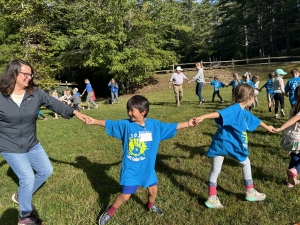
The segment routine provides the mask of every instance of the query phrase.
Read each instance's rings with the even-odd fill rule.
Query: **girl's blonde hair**
[[[58,95],[56,91],[53,91],[52,94],[52,96],[58,98]]]
[[[235,101],[237,103],[242,103],[247,101],[251,98],[249,97],[254,97],[254,88],[248,84],[244,83],[245,84],[240,84],[236,87],[234,91]]]

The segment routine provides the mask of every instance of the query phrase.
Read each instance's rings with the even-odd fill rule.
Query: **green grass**
[[[217,225],[233,225],[248,224],[252,225],[269,224],[291,224],[300,221],[300,216],[297,215],[300,199],[299,194],[300,186],[290,189],[285,186],[286,176],[285,172],[288,167],[289,159],[288,153],[280,148],[279,144],[282,134],[269,134],[262,127],[249,134],[249,149],[255,188],[267,194],[266,200],[262,202],[245,202],[245,190],[239,164],[230,158],[226,158],[218,181],[218,195],[225,208],[221,210],[207,209],[204,204],[208,191],[207,182],[211,165],[211,159],[205,156],[216,128],[215,122],[211,120],[206,120],[197,127],[180,130],[174,138],[161,143],[157,157],[156,168],[159,180],[157,204],[165,213],[162,217],[149,213],[145,207],[147,200],[147,189],[139,188],[136,194],[125,204],[118,211],[108,224],[114,225],[127,224],[154,225],[196,224]],[[107,136],[104,128],[86,125],[77,119],[66,120],[60,117],[56,120],[52,119],[53,115],[50,111],[43,110],[44,115],[48,117],[48,121],[38,120],[38,137],[49,156],[54,168],[54,173],[40,189],[33,195],[33,202],[36,206],[40,217],[45,220],[47,225],[83,225],[96,224],[98,216],[114,199],[120,190],[119,181],[119,173],[121,162],[121,141]],[[200,107],[197,104],[197,97],[194,93],[195,84],[184,84],[184,96],[181,107],[175,107],[173,90],[165,90],[158,92],[144,94],[150,100],[150,112],[148,117],[157,119],[167,122],[186,121],[192,117],[197,116],[229,106],[231,98],[231,88],[223,88],[220,92],[226,103],[220,103],[217,97],[215,103],[206,103]],[[10,200],[11,194],[17,191],[19,181],[2,157],[0,163],[0,172],[2,176],[0,182],[1,194],[0,203],[0,225],[16,225],[19,212],[18,206]],[[117,119],[127,118],[126,109],[126,102],[130,96],[121,96],[121,104],[107,105],[99,103],[99,109],[83,112],[93,117],[101,119]],[[277,127],[284,123],[287,118],[275,120],[274,113],[267,112],[265,89],[259,94],[259,107],[253,109],[252,113],[260,118],[266,123]],[[206,99],[210,101],[212,93],[212,86],[206,85],[203,94]],[[286,112],[290,111],[289,102],[285,97]]]

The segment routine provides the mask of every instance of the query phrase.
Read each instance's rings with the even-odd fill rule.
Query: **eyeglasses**
[[[29,75],[32,79],[34,76],[34,74],[27,73],[23,72],[18,72],[21,73],[27,78]]]

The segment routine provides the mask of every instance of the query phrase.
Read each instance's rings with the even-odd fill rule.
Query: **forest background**
[[[214,61],[284,55],[288,56],[300,55],[296,48],[300,46],[300,4],[299,0],[232,0],[204,0],[200,1],[186,0],[177,1],[169,0],[136,1],[130,0],[103,1],[89,0],[32,0],[28,1],[12,0],[0,0],[0,68],[2,72],[9,59],[20,58],[30,62],[35,69],[35,81],[46,90],[55,87],[59,81],[75,81],[81,91],[84,87],[83,79],[89,78],[98,96],[105,96],[109,94],[107,83],[113,76],[120,85],[120,93],[130,93],[147,84],[147,78],[156,71],[174,64],[213,60]]]

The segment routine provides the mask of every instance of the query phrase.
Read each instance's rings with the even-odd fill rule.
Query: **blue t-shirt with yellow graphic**
[[[218,128],[214,136],[211,144],[207,153],[207,157],[224,156],[228,156],[240,162],[245,161],[248,156],[248,142],[247,131],[251,132],[257,128],[262,121],[255,116],[251,114],[248,110],[244,109],[243,110],[238,103],[226,108],[219,111],[220,117],[214,121],[218,124]]]
[[[148,187],[152,184],[158,181],[155,170],[155,163],[160,141],[174,137],[178,130],[176,130],[178,123],[164,123],[154,119],[147,118],[144,127],[129,119],[116,121],[108,120],[107,119],[105,125],[107,134],[118,139],[122,140],[123,151],[121,172],[120,177],[120,185],[131,186],[137,185],[139,186]]]

